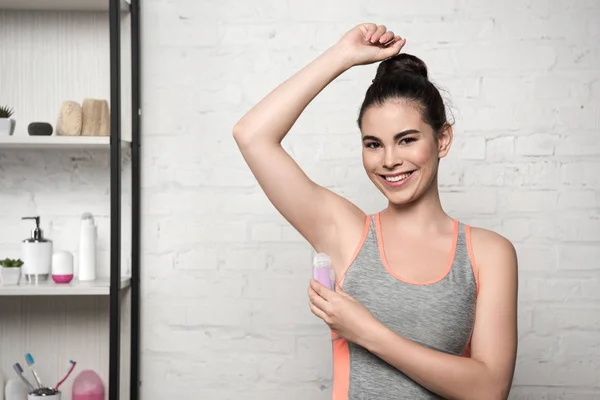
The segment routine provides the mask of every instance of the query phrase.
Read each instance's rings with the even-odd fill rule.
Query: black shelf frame
[[[131,259],[132,267],[131,290],[131,335],[130,400],[138,400],[141,383],[139,370],[140,344],[140,265],[141,244],[140,235],[141,220],[140,193],[141,182],[140,163],[141,156],[140,151],[141,107],[141,70],[140,47],[140,0],[132,0],[131,7],[131,46],[132,68],[131,74],[132,78],[132,141],[131,145],[132,159],[132,250]]]
[[[111,264],[110,283],[109,360],[108,400],[120,400],[121,348],[121,299],[122,293],[120,289],[121,265],[121,221],[122,217],[121,208],[122,178],[121,101],[121,13],[124,8],[129,10],[131,21],[131,105],[131,135],[132,200],[131,209],[132,234],[131,241],[131,281],[130,388],[129,400],[138,400],[140,383],[139,374],[139,339],[140,321],[139,314],[140,231],[140,120],[141,116],[140,99],[140,5],[139,0],[131,0],[131,5],[120,0],[109,0],[110,61],[110,102],[111,106],[110,123],[111,130],[110,139],[110,232],[110,260]]]

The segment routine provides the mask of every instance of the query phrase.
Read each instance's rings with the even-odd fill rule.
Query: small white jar
[[[58,284],[70,283],[73,278],[74,274],[74,259],[73,254],[67,251],[58,251],[53,254],[52,259],[52,279]]]

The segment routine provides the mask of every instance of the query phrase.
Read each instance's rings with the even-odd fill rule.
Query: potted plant
[[[15,125],[15,120],[10,118],[14,114],[14,110],[7,106],[0,106],[0,135],[12,135],[14,131]]]
[[[7,285],[18,285],[21,275],[21,266],[23,265],[23,261],[19,259],[11,259],[7,258],[0,261],[0,277],[2,284]]]

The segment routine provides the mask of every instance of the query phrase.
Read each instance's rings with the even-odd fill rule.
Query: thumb
[[[386,59],[389,58],[396,56],[399,53],[406,43],[406,38],[401,39],[398,35],[394,39],[394,43],[382,49],[382,55],[384,55]]]

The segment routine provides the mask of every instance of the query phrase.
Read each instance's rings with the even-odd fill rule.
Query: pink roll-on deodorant
[[[330,289],[333,289],[332,282],[332,276],[331,259],[327,254],[323,253],[317,253],[313,259],[313,278],[320,282],[322,284]]]

